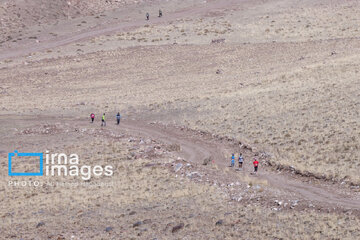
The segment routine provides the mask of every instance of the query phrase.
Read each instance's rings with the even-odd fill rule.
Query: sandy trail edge
[[[179,144],[181,147],[180,155],[190,162],[202,163],[203,159],[210,156],[218,166],[224,167],[228,167],[228,162],[224,160],[224,156],[220,154],[229,148],[220,143],[207,142],[197,136],[188,136],[189,133],[176,128],[166,127],[166,128],[153,124],[149,124],[141,122],[129,120],[121,122],[121,128],[130,133],[153,138],[168,144]],[[286,192],[294,193],[301,196],[307,200],[315,201],[326,207],[338,207],[350,209],[360,209],[360,201],[356,199],[352,199],[348,197],[341,195],[335,187],[329,189],[325,189],[294,179],[292,179],[285,175],[280,175],[262,168],[260,173],[256,177],[268,181],[269,185]],[[108,126],[112,130],[117,128],[114,126]]]

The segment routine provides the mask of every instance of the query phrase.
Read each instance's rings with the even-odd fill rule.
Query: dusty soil
[[[6,239],[359,239],[360,195],[360,158],[359,106],[360,102],[358,72],[360,45],[357,26],[359,19],[357,1],[240,1],[71,1],[70,6],[64,1],[0,1],[1,26],[0,51],[0,141],[1,173],[0,198],[1,236]],[[106,166],[110,164],[114,169],[113,176],[92,177],[88,180],[69,176],[9,177],[7,152],[51,152],[78,153],[81,164]],[[242,152],[246,163],[243,170],[230,168],[230,155]],[[15,171],[31,171],[38,166],[32,161],[13,166]],[[253,174],[252,161],[256,157],[260,163],[259,173]],[[105,111],[108,121],[107,127],[100,127],[101,115]],[[122,115],[121,126],[115,126],[115,114],[120,111]],[[95,123],[90,123],[90,112],[96,113]],[[163,9],[164,17],[157,18],[158,9]],[[26,182],[26,186],[13,186],[14,182]],[[150,12],[150,21],[144,20],[145,12]],[[30,185],[40,181],[41,186]]]
[[[93,178],[90,183],[104,182],[110,185],[105,187],[73,186],[78,180],[64,177],[56,177],[57,182],[69,185],[32,187],[6,186],[2,190],[9,193],[2,199],[4,226],[13,226],[4,232],[6,238],[65,238],[107,238],[118,237],[147,239],[152,238],[179,238],[186,236],[192,238],[236,238],[246,236],[251,239],[257,239],[261,236],[267,236],[271,238],[306,238],[308,229],[319,234],[319,238],[333,238],[339,236],[356,236],[356,229],[344,227],[358,225],[360,194],[356,189],[345,186],[339,186],[320,180],[313,180],[308,184],[301,178],[294,178],[287,173],[274,172],[266,166],[268,156],[253,152],[248,145],[240,145],[232,140],[216,137],[208,133],[170,125],[130,120],[123,120],[120,126],[116,126],[114,122],[109,122],[107,127],[99,127],[99,122],[89,123],[88,119],[58,118],[46,116],[7,116],[2,117],[2,124],[16,126],[2,139],[5,151],[20,142],[24,151],[32,151],[44,143],[49,151],[56,151],[59,147],[66,152],[76,152],[89,164],[113,164],[117,173],[114,178]],[[243,172],[228,168],[228,163],[222,156],[237,150],[243,151],[245,163]],[[255,156],[259,157],[261,164],[260,172],[253,176],[250,160]],[[1,176],[4,182],[12,181],[11,177]],[[31,181],[45,181],[42,177],[35,177]],[[206,165],[202,164],[209,156],[211,161]],[[288,223],[290,218],[295,220],[295,226]],[[255,221],[263,224],[249,227]],[[30,181],[24,177],[17,181]],[[46,177],[48,181],[54,181],[53,177]],[[328,228],[337,221],[335,228]],[[269,223],[262,220],[266,215]],[[34,142],[24,141],[30,137]],[[14,226],[21,230],[14,232]],[[172,230],[179,225],[179,231]],[[100,220],[94,222],[93,217]],[[15,206],[10,209],[5,207]]]

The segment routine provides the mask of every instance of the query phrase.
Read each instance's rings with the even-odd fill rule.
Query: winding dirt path
[[[160,126],[156,124],[149,124],[136,121],[126,120],[121,123],[121,127],[129,133],[153,138],[168,144],[179,144],[181,147],[180,155],[190,162],[202,163],[205,158],[210,157],[218,165],[222,167],[227,167],[229,162],[224,159],[224,154],[229,147],[225,144],[218,141],[206,139],[202,139],[201,136],[189,133],[189,131],[184,131],[179,128]],[[360,210],[360,199],[356,199],[350,196],[346,196],[339,191],[336,187],[329,184],[325,188],[319,187],[309,183],[294,179],[284,174],[279,174],[262,168],[256,177],[267,181],[271,187],[287,192],[293,193],[307,200],[314,201],[325,207],[352,209]],[[251,174],[251,163],[248,161],[247,174]],[[117,128],[110,126],[111,130]],[[252,154],[248,150],[247,155]]]
[[[130,136],[137,136],[145,138],[150,138],[166,144],[176,144],[180,145],[180,151],[175,154],[190,162],[202,164],[204,159],[210,157],[218,167],[227,168],[229,163],[227,154],[231,151],[239,151],[239,146],[233,142],[226,139],[222,139],[215,138],[208,133],[203,133],[196,131],[179,127],[154,123],[149,123],[142,121],[126,119],[121,121],[120,127],[114,124],[109,122],[105,128],[111,132],[122,134],[125,132]],[[323,184],[316,184],[309,182],[305,182],[306,178],[295,178],[290,174],[280,174],[266,167],[260,166],[259,173],[255,176],[251,176],[267,182],[269,187],[279,193],[277,195],[281,197],[282,193],[288,196],[290,195],[307,201],[316,203],[316,205],[327,209],[360,210],[360,195],[354,191],[347,189],[340,189],[341,185],[324,182]],[[21,116],[7,115],[0,118],[3,122],[4,126],[17,124],[21,126],[25,123],[30,126],[34,124],[38,125],[39,121],[49,123],[57,123],[60,121],[76,128],[89,128],[89,124],[88,119],[82,118],[61,118],[50,116]],[[241,149],[242,152],[245,157],[245,171],[238,174],[251,175],[252,168],[250,159],[253,159],[254,153],[250,150]],[[13,146],[8,146],[4,150],[12,149]],[[97,128],[94,124],[90,126]],[[237,180],[241,181],[241,177]]]
[[[0,52],[0,60],[3,60],[23,56],[35,52],[43,51],[49,49],[93,38],[97,36],[126,31],[140,27],[147,23],[155,25],[173,21],[179,18],[188,17],[201,16],[212,11],[226,9],[242,2],[246,2],[249,0],[227,0],[225,1],[218,0],[214,1],[210,1],[205,4],[198,4],[191,7],[168,13],[161,18],[152,18],[148,23],[143,19],[137,21],[106,24],[102,24],[95,28],[89,28],[85,30],[65,35],[44,40],[39,43],[30,43],[25,46],[19,46],[16,48],[7,49]]]
[[[202,163],[204,159],[210,157],[218,166],[227,167],[228,163],[223,155],[230,147],[222,142],[217,142],[213,139],[203,138],[201,136],[184,131],[178,128],[161,126],[156,124],[149,124],[142,122],[126,120],[121,122],[121,129],[130,133],[153,138],[169,144],[177,144],[181,146],[180,156],[191,162]],[[329,207],[337,207],[360,210],[360,199],[357,199],[353,196],[346,196],[335,186],[328,185],[324,188],[292,178],[287,175],[274,173],[263,168],[262,167],[257,177],[267,181],[271,187],[295,194],[309,200],[318,202],[323,205]],[[46,40],[38,44],[33,44],[13,49],[8,49],[0,53],[0,60],[22,56],[33,52],[42,51],[47,49],[65,45],[95,37],[101,35],[130,30],[144,25],[144,19],[132,22],[124,22],[117,24],[104,25],[93,29],[88,29],[84,31]],[[188,16],[202,15],[212,11],[228,8],[240,2],[236,0],[220,1],[210,1],[203,5],[200,4],[192,8],[183,9],[179,11],[168,14],[162,18],[156,18],[151,20],[151,24],[161,24],[169,21]],[[250,174],[251,165],[248,161],[246,174]],[[114,126],[107,126],[110,130],[117,131]],[[252,154],[249,150],[246,154],[250,155]],[[78,124],[79,120],[74,120]]]

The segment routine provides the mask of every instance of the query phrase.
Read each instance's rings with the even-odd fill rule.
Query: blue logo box
[[[14,153],[8,153],[8,175],[11,176],[43,176],[43,153],[18,153],[17,149],[16,151],[15,149]],[[12,157],[13,157],[17,155],[19,157],[39,157],[40,165],[40,172],[12,172]]]

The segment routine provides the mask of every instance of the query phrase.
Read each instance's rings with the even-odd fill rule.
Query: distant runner
[[[244,159],[243,161],[242,153],[239,153],[238,164],[239,162],[239,169],[242,169],[243,163]]]
[[[258,171],[258,167],[259,163],[255,157],[253,162],[254,168],[254,172],[256,173]]]
[[[106,126],[105,116],[105,112],[102,116],[102,122],[101,126]]]
[[[117,125],[121,124],[120,123],[121,116],[119,112],[118,112],[116,116],[117,121]]]
[[[162,15],[162,11],[163,10],[159,9],[159,16],[157,17],[162,17],[163,13]]]
[[[146,20],[149,20],[149,13],[146,13]]]
[[[91,119],[91,123],[93,123],[94,122],[95,114],[93,113],[90,114]]]
[[[235,158],[234,153],[232,153],[231,162],[231,167],[234,167],[235,163]]]

